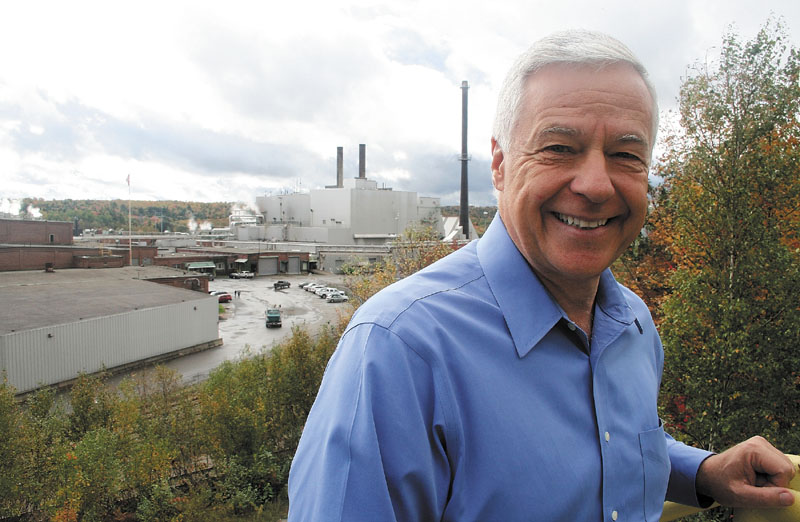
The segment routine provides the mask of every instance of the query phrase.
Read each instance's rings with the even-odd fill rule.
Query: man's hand
[[[701,464],[696,477],[696,486],[698,493],[709,496],[722,505],[734,507],[763,508],[774,508],[792,505],[794,501],[794,496],[787,487],[795,472],[794,466],[790,460],[762,437],[756,436],[731,448],[720,454],[710,456]]]

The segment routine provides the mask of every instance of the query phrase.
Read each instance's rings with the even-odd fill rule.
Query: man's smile
[[[585,220],[572,216],[556,212],[552,214],[560,221],[568,225],[583,229],[593,229],[598,228],[607,224],[610,219],[590,220]]]

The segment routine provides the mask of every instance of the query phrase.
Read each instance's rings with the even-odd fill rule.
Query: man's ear
[[[493,184],[496,190],[503,191],[504,187],[504,172],[505,168],[504,163],[504,153],[502,149],[495,139],[496,138],[491,138],[492,163],[491,161],[492,178]]]

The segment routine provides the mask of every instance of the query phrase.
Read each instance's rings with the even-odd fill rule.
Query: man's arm
[[[756,436],[719,454],[711,456],[704,460],[697,473],[696,486],[699,494],[706,495],[723,505],[735,507],[762,508],[774,508],[792,505],[794,501],[794,496],[787,487],[795,472],[794,466],[786,456],[761,437]]]
[[[430,367],[396,335],[380,326],[368,324],[353,327],[343,337],[327,370],[294,459],[289,481],[290,511],[288,520],[341,521],[370,521],[439,520],[446,502],[450,480],[450,469],[444,447],[444,422]]]

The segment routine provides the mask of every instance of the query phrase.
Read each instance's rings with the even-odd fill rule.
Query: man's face
[[[598,70],[587,66],[553,65],[543,68],[528,79],[517,122],[511,132],[509,151],[503,151],[493,142],[493,182],[499,193],[499,211],[511,238],[538,275],[557,284],[592,281],[620,255],[640,231],[646,215],[648,173],[652,143],[652,100],[644,82],[637,72],[628,64],[618,64]]]

